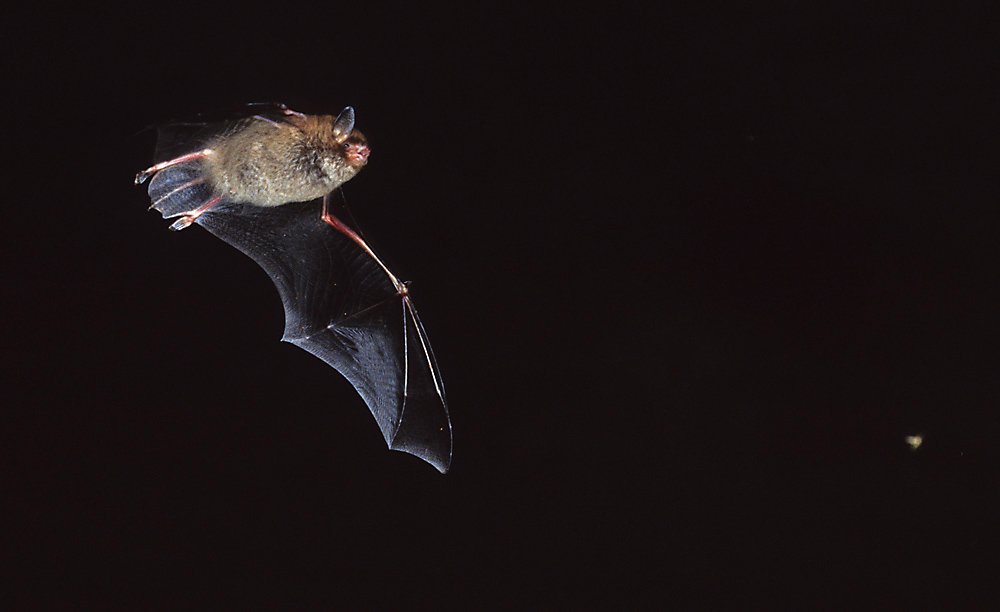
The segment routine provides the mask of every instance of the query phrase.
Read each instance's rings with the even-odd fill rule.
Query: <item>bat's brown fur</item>
[[[357,130],[344,131],[334,116],[293,115],[279,123],[255,117],[241,122],[230,132],[216,139],[208,147],[213,151],[207,158],[208,177],[217,191],[235,201],[265,206],[275,206],[291,202],[308,201],[328,194],[355,175],[366,164],[367,148],[365,137]]]

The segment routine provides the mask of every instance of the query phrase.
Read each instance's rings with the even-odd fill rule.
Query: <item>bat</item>
[[[452,432],[443,383],[434,354],[407,287],[383,263],[355,229],[333,214],[331,196],[366,165],[370,152],[365,136],[355,128],[355,111],[349,106],[338,115],[304,115],[281,105],[255,105],[241,115],[218,120],[167,124],[159,128],[153,165],[135,176],[137,186],[147,180],[151,207],[167,219],[176,219],[169,229],[181,230],[195,223],[248,256],[267,272],[279,292],[286,313],[283,340],[305,349],[338,370],[361,395],[378,424],[389,448],[420,457],[444,473],[451,467]]]

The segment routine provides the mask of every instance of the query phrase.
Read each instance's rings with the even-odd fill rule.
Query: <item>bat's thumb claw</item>
[[[148,171],[143,171],[136,174],[134,181],[134,185],[139,185],[143,183],[149,175]]]

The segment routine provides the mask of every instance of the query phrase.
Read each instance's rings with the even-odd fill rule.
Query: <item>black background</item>
[[[968,610],[995,581],[1000,317],[997,313],[997,63],[990,22],[976,9],[820,9],[789,4],[740,9],[526,11],[434,12],[424,7],[365,12],[326,4],[213,13],[166,6],[119,21],[87,11],[9,19],[5,130],[7,347],[4,463],[5,609],[664,609],[761,607],[903,609],[918,604]],[[350,385],[322,362],[279,340],[284,322],[280,302],[266,275],[248,259],[198,228],[172,233],[131,178],[151,161],[154,134],[145,125],[252,101],[280,101],[301,112],[334,113],[351,104],[373,150],[369,165],[344,191],[356,219],[393,270],[409,281],[447,382],[455,439],[453,469],[444,477],[415,457],[386,451],[375,423]],[[926,442],[914,452],[905,437],[920,434]]]

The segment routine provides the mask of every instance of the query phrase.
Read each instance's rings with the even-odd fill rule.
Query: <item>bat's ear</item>
[[[341,111],[334,124],[333,131],[335,137],[345,137],[353,131],[355,122],[355,117],[353,107],[347,107]]]

